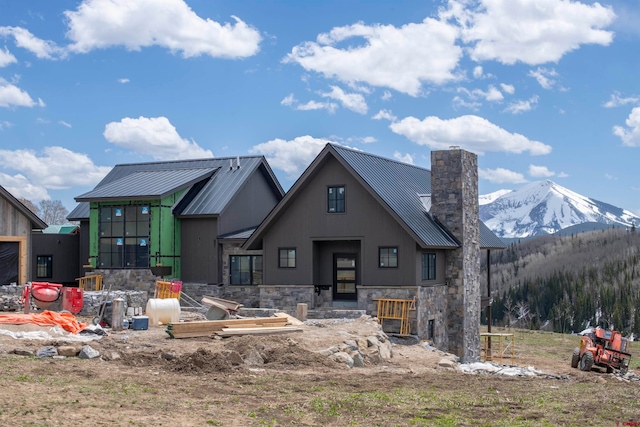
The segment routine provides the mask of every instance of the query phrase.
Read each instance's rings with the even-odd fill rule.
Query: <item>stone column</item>
[[[461,357],[463,362],[473,362],[478,360],[480,355],[480,252],[477,155],[458,148],[447,150],[435,151],[431,152],[431,212],[438,221],[443,224],[460,243],[460,247],[451,251],[447,251],[445,280],[447,284],[447,311],[445,323],[448,337],[449,351]]]

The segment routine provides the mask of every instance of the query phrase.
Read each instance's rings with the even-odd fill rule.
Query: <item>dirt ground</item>
[[[162,327],[114,332],[90,343],[70,343],[57,339],[19,339],[0,334],[0,425],[49,426],[91,425],[100,426],[241,426],[280,425],[329,426],[358,425],[640,425],[640,382],[624,380],[613,375],[572,369],[563,354],[541,356],[518,352],[515,364],[524,367],[531,366],[550,375],[531,378],[465,374],[456,368],[441,366],[443,360],[453,358],[415,343],[393,340],[391,360],[367,361],[364,367],[350,368],[317,352],[342,343],[376,335],[381,328],[374,318],[363,317],[352,322],[341,319],[311,322],[302,326],[303,332],[280,335],[171,339]],[[99,358],[87,360],[76,358],[40,358],[15,354],[30,354],[47,345],[71,345],[78,349],[87,344],[101,353]],[[33,325],[0,325],[0,329],[15,331],[47,330]],[[257,351],[262,363],[244,363]],[[198,320],[198,314],[188,314],[184,320]],[[607,391],[596,398],[598,390]]]

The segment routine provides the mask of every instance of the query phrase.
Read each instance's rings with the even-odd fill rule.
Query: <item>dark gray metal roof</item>
[[[480,220],[480,247],[483,249],[502,249],[506,248],[506,244],[496,235]]]
[[[335,145],[330,145],[333,149],[352,169],[389,207],[422,242],[423,246],[438,247],[459,247],[459,243],[428,214],[421,199],[421,195],[431,194],[431,175],[429,170]]]
[[[132,175],[137,175],[126,180],[131,182],[134,178],[146,176],[141,172],[160,171],[167,171],[168,175],[160,174],[164,177],[168,177],[170,171],[186,179],[187,175],[195,178],[182,187],[191,186],[174,208],[174,214],[181,216],[207,216],[220,214],[246,181],[256,171],[265,175],[274,192],[282,197],[284,192],[275,176],[263,156],[239,156],[234,157],[128,164],[116,165],[92,191],[75,199],[80,202],[89,193],[100,194],[102,187],[108,186],[111,190],[120,187],[121,180]],[[80,220],[89,218],[89,202],[81,202],[68,216],[68,220]],[[122,188],[122,195],[118,195],[114,192],[110,192],[111,200],[127,200],[127,188]],[[214,173],[207,179],[201,175],[206,170]],[[172,185],[168,181],[167,188]]]
[[[153,200],[162,198],[202,180],[209,178],[217,169],[209,167],[207,168],[181,169],[146,171],[134,172],[117,180],[98,187],[76,198],[77,201],[93,201],[142,199]]]
[[[47,228],[47,224],[15,197],[8,191],[4,187],[0,186],[0,197],[4,198],[10,204],[16,209],[29,219],[31,223],[31,227],[34,229],[43,229]]]
[[[403,163],[335,145],[330,145],[335,151],[360,177],[419,238],[425,246],[446,247],[458,247],[459,243],[444,227],[429,215],[422,199],[426,195],[431,193],[431,174],[430,170]],[[484,223],[480,224],[480,248],[500,248],[505,246]]]
[[[247,229],[233,232],[218,236],[219,239],[236,239],[245,240],[250,237],[253,232],[254,232],[256,228],[255,227],[253,228]]]

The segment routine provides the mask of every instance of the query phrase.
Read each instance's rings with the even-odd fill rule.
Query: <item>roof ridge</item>
[[[408,167],[410,167],[424,171],[430,172],[430,169],[412,164],[407,163],[381,156],[365,152],[361,150],[335,144],[336,143],[327,143],[331,146],[338,151],[342,150],[351,152],[357,154],[374,158],[388,162]]]
[[[241,159],[245,159],[262,158],[265,156],[259,155],[246,155],[244,156],[213,157],[205,158],[184,159],[170,160],[154,161],[134,163],[123,163],[115,164],[114,167],[119,166],[128,166],[151,165],[155,165],[175,163],[187,163],[194,162],[211,161],[234,160],[239,157]]]

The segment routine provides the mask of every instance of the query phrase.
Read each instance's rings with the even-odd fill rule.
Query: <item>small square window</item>
[[[398,247],[379,247],[379,268],[398,268]]]
[[[46,255],[44,256],[37,256],[37,278],[52,278],[52,255]]]
[[[422,280],[436,280],[436,253],[422,253]]]
[[[327,194],[327,213],[345,213],[345,186],[332,186],[328,187]]]
[[[296,248],[280,248],[279,251],[279,268],[296,268]]]

